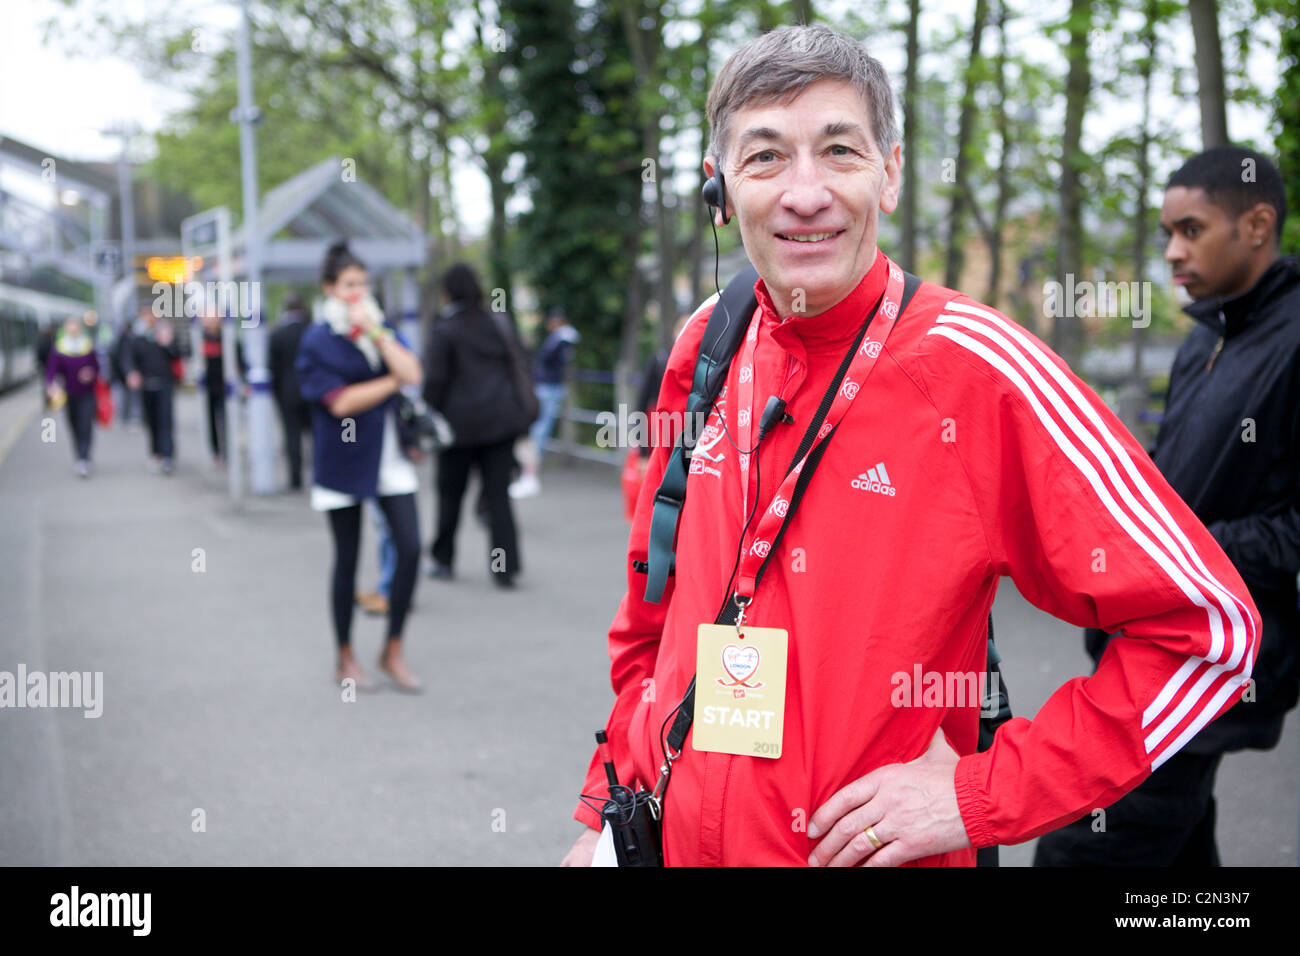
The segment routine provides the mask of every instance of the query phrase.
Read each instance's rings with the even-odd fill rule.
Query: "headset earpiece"
[[[730,218],[727,214],[726,208],[725,185],[720,167],[706,182],[702,188],[702,197],[709,206],[717,209],[721,214],[722,225],[726,225]]]

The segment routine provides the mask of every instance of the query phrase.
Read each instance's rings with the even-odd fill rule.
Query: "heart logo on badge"
[[[724,669],[736,685],[751,686],[748,681],[753,678],[757,671],[760,663],[760,654],[757,648],[753,646],[740,647],[734,644],[729,644],[722,649],[722,664]]]

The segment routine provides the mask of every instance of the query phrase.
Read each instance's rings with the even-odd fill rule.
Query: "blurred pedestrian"
[[[109,355],[110,377],[114,390],[118,411],[118,420],[125,426],[133,428],[138,424],[140,416],[139,401],[139,393],[127,386],[127,374],[129,363],[128,353],[131,348],[133,322],[129,319],[123,321],[117,337],[110,346]]]
[[[52,345],[45,369],[46,391],[53,407],[64,400],[69,424],[75,438],[76,473],[85,479],[90,473],[90,462],[96,406],[95,385],[100,376],[100,364],[87,328],[79,317],[71,314],[65,321]]]
[[[129,349],[126,353],[128,387],[140,393],[145,420],[148,427],[152,471],[170,475],[174,469],[175,446],[174,429],[174,406],[175,364],[180,357],[171,320],[155,316],[149,305],[144,303],[139,310],[144,331],[131,337]]]
[[[455,435],[451,446],[439,451],[437,472],[438,528],[431,550],[433,561],[430,576],[449,580],[453,575],[455,541],[460,509],[472,467],[480,473],[488,515],[491,545],[490,562],[491,579],[500,587],[512,587],[521,568],[517,531],[508,492],[513,464],[513,442],[528,429],[531,418],[518,390],[516,370],[522,368],[522,349],[507,316],[500,326],[483,308],[483,293],[476,274],[468,264],[456,263],[444,274],[443,285],[447,305],[439,319],[432,324],[425,356],[424,397],[429,406],[443,413]]]
[[[221,468],[225,464],[226,422],[226,407],[227,393],[234,389],[228,388],[226,380],[223,319],[213,302],[205,306],[201,320],[201,345],[204,364],[204,390],[206,398],[209,444],[212,457],[216,466]],[[236,335],[236,359],[241,383],[246,380],[247,365]]]
[[[547,323],[547,335],[539,347],[534,360],[534,388],[540,407],[540,413],[529,432],[534,448],[534,455],[525,462],[522,477],[510,487],[511,498],[523,498],[537,495],[541,489],[539,475],[547,445],[551,438],[555,424],[565,404],[568,372],[580,335],[568,321],[564,309],[556,307],[549,311]]]
[[[402,633],[414,588],[419,562],[419,536],[416,497],[419,477],[401,445],[398,427],[398,392],[403,385],[419,386],[422,375],[419,361],[388,325],[369,291],[368,271],[342,241],[329,248],[322,267],[323,321],[314,324],[302,334],[295,366],[303,399],[311,404],[313,419],[313,468],[312,509],[327,512],[335,549],[331,601],[338,651],[336,678],[366,689],[370,683],[358,664],[350,642],[357,563],[360,549],[362,500],[374,497],[386,517],[397,555],[389,602],[387,639],[377,666],[402,690],[418,693],[421,685],[402,657]]]
[[[379,579],[374,590],[356,592],[356,603],[368,614],[375,616],[387,615],[390,605],[389,598],[396,569],[397,553],[393,537],[383,513],[372,501],[368,501],[366,507],[378,537],[377,549],[379,570]]]
[[[283,429],[290,490],[300,490],[302,486],[302,447],[304,436],[311,430],[311,406],[303,400],[294,366],[302,336],[311,323],[302,297],[296,292],[291,292],[286,299],[284,312],[270,336],[268,361],[273,391]]]
[[[51,321],[39,330],[34,348],[37,366],[43,373],[47,369],[50,356],[53,350],[55,338],[59,330],[59,326]],[[42,392],[41,399],[43,409],[51,407],[51,401],[48,390]]]

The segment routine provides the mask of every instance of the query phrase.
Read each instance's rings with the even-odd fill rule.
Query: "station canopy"
[[[318,282],[323,257],[329,244],[346,238],[352,251],[374,275],[423,267],[428,239],[414,223],[373,188],[354,175],[339,157],[331,157],[305,170],[268,192],[262,199],[259,214],[263,281],[301,284]],[[246,243],[242,225],[231,236],[237,274],[242,271],[239,264]]]

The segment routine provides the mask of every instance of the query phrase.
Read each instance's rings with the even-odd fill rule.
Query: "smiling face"
[[[818,315],[848,296],[874,264],[880,213],[891,213],[897,206],[902,159],[897,143],[886,156],[880,153],[863,96],[850,83],[827,79],[811,85],[791,101],[747,106],[736,111],[730,125],[732,143],[723,169],[728,209],[738,220],[745,249],[765,283],[781,316],[790,315],[801,302],[805,314]],[[705,157],[706,174],[713,175],[714,157]]]
[[[1262,204],[1235,217],[1210,199],[1204,189],[1173,186],[1166,191],[1160,217],[1160,225],[1168,239],[1164,258],[1171,264],[1174,284],[1183,286],[1193,299],[1217,297],[1228,298],[1251,289],[1271,257],[1271,248],[1265,249],[1264,235],[1271,237],[1273,214],[1260,211],[1272,209]]]

